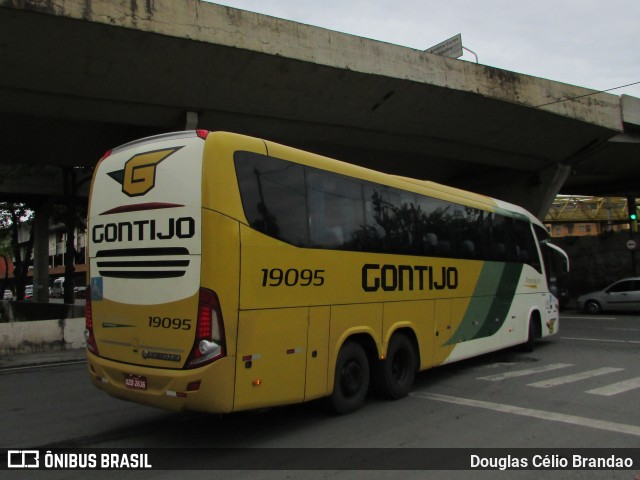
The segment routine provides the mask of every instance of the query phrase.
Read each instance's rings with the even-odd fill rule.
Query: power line
[[[594,95],[601,93],[605,93],[611,91],[623,88],[640,84],[640,81],[639,81],[628,84],[604,90],[594,92],[574,97],[571,97],[539,105],[538,105],[533,108],[537,108],[541,107],[574,100]]]

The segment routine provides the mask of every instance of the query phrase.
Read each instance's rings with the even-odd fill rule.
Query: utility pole
[[[637,275],[636,260],[636,255],[637,243],[634,237],[637,232],[638,226],[636,202],[636,196],[627,196],[627,206],[630,238],[627,244],[627,248],[629,249],[631,258],[631,268],[633,277]]]

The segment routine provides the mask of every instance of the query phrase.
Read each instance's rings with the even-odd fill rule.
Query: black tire
[[[362,346],[355,342],[347,341],[341,348],[338,355],[335,371],[333,392],[328,399],[329,406],[335,413],[342,414],[350,413],[360,408],[363,404],[365,400],[369,386],[370,376],[370,369],[367,356]]]
[[[599,314],[602,312],[602,308],[600,304],[595,300],[588,300],[585,304],[585,311],[590,314],[597,315],[595,314]]]
[[[397,399],[405,397],[410,392],[414,382],[417,368],[417,356],[413,342],[405,335],[401,334],[397,334],[392,337],[387,350],[387,358],[377,363],[374,378],[374,385],[376,393],[385,398],[392,399]]]
[[[522,346],[522,350],[529,353],[534,351],[535,347],[535,343],[537,339],[541,337],[541,330],[540,323],[539,319],[535,317],[531,317],[529,321],[528,332],[528,337],[526,342]]]

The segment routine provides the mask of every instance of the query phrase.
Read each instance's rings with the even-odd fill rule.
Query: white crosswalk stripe
[[[579,381],[624,370],[623,368],[604,367],[598,369],[586,371],[578,373],[555,378],[532,383],[527,386],[542,388],[547,388],[555,386]]]
[[[586,393],[605,396],[610,396],[636,389],[640,388],[640,377],[636,377],[631,379],[619,382],[606,386],[600,387],[595,389],[589,390]]]
[[[550,364],[545,366],[513,371],[504,373],[482,377],[478,378],[482,380],[494,381],[498,381],[510,378],[525,376],[564,368],[573,366],[573,364],[556,363],[558,364]]]
[[[581,381],[585,381],[590,379],[620,372],[625,370],[624,368],[612,367],[602,367],[599,368],[537,381],[526,384],[530,387],[541,388],[550,388]],[[558,363],[554,363],[537,367],[515,370],[487,376],[477,377],[478,380],[492,381],[501,381],[515,378],[541,374],[571,367],[575,367],[575,364]],[[608,397],[638,389],[640,389],[640,377],[636,377],[591,389],[585,393]]]
[[[640,437],[640,426],[607,421],[556,412],[525,408],[511,405],[450,396],[417,391],[410,394],[410,396],[431,400],[491,410],[499,412],[525,416],[535,418],[546,421],[550,421],[582,426],[614,432],[632,435]]]

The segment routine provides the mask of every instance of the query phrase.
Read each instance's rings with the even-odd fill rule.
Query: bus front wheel
[[[410,391],[414,382],[417,366],[417,358],[415,349],[411,340],[405,334],[396,334],[391,339],[387,351],[386,359],[377,363],[374,381],[375,390],[378,394],[386,398],[393,399],[397,399],[405,397]]]
[[[528,352],[533,352],[535,348],[535,343],[537,339],[541,337],[541,330],[540,319],[536,315],[532,315],[529,321],[528,331],[528,335],[527,340],[522,346],[523,351]]]
[[[370,376],[370,371],[369,364],[366,353],[361,345],[353,341],[349,341],[340,348],[336,364],[333,391],[329,399],[329,405],[333,411],[340,414],[344,414],[352,412],[360,408],[363,404],[368,391]]]

